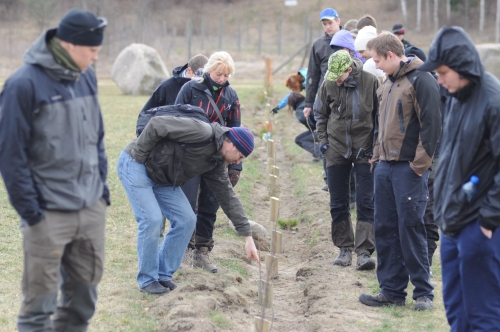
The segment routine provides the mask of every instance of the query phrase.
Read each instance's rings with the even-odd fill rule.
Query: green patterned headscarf
[[[325,77],[326,80],[334,82],[337,81],[348,68],[351,67],[353,61],[350,55],[347,51],[343,50],[339,50],[331,55],[328,62],[328,68]]]

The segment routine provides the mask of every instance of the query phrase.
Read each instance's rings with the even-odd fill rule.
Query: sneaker
[[[170,291],[169,288],[167,288],[161,285],[160,282],[156,281],[155,281],[142,288],[140,288],[140,292],[149,294],[153,294],[158,295],[167,293]]]
[[[368,306],[376,307],[391,306],[393,305],[398,306],[404,306],[406,302],[399,302],[391,300],[381,293],[380,293],[375,296],[373,296],[369,294],[364,293],[359,296],[359,301],[364,304]]]
[[[197,249],[193,250],[193,266],[196,267],[201,268],[212,273],[217,273],[217,267],[213,264],[211,262],[209,258],[209,251],[207,247],[202,247]]]
[[[171,280],[166,280],[168,281],[159,281],[159,282],[163,287],[167,288],[171,291],[172,291],[177,288],[177,284],[175,283]]]
[[[357,259],[356,270],[373,270],[375,267],[375,261],[371,258],[369,254],[365,253],[363,253],[359,255],[358,254]]]
[[[193,267],[193,249],[188,247],[185,252],[185,253],[181,262],[181,267]]]
[[[337,258],[333,261],[333,265],[346,266],[350,266],[352,263],[352,249],[347,247],[342,247],[341,249],[340,247],[340,252]]]
[[[322,190],[328,192],[329,190],[328,185],[324,185],[322,188]]]
[[[420,311],[427,310],[431,310],[433,307],[433,301],[429,298],[425,296],[421,297],[418,297],[416,300],[415,307],[414,305],[414,310]]]

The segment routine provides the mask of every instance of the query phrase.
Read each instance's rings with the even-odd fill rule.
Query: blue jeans
[[[149,178],[144,165],[136,162],[129,154],[122,152],[118,160],[117,170],[118,176],[125,190],[134,213],[138,225],[137,246],[139,271],[136,279],[141,289],[156,281],[164,281],[171,280],[173,275],[179,267],[196,223],[196,217],[187,198],[179,187],[175,188],[173,186],[157,184]],[[158,240],[162,224],[162,212],[170,222],[170,228],[159,249]]]
[[[490,240],[482,233],[478,220],[464,226],[455,237],[441,236],[441,252],[443,287],[443,298],[447,317],[452,332],[483,331],[500,331],[500,229],[496,230]]]

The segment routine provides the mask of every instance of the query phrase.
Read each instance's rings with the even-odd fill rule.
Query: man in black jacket
[[[438,81],[450,94],[444,110],[444,123],[440,151],[440,158],[435,179],[434,211],[436,219],[444,235],[441,239],[441,248],[443,291],[443,298],[448,321],[452,331],[498,331],[500,324],[500,233],[498,229],[500,225],[500,82],[492,75],[485,71],[473,42],[461,27],[444,27],[439,31],[430,47],[428,59],[418,70],[430,71],[435,70],[439,76]],[[468,182],[473,174],[479,178],[475,194],[469,200],[461,187]]]
[[[208,61],[207,57],[201,54],[193,56],[184,66],[177,66],[172,72],[172,77],[169,78],[161,82],[146,103],[140,113],[140,115],[154,108],[169,105],[173,105],[178,94],[183,85],[188,82],[194,77],[195,77],[198,71],[203,68]],[[141,123],[141,115],[139,117],[136,128],[136,133],[138,137],[147,123]]]
[[[51,29],[41,34],[23,56],[24,64],[6,82],[0,97],[0,170],[12,204],[20,216],[23,239],[24,265],[22,288],[23,295],[17,325],[19,331],[85,331],[94,312],[97,299],[97,286],[102,276],[104,263],[106,206],[110,204],[107,184],[107,160],[104,147],[104,127],[97,94],[97,80],[91,65],[98,57],[106,20],[84,10],[73,9],[63,17],[57,29]],[[58,289],[61,297],[57,305]]]

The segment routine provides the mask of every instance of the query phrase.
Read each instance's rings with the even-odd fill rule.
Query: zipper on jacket
[[[348,105],[349,105],[348,101],[349,95],[349,90],[348,88],[344,86],[344,88],[346,95],[346,99],[345,97],[346,103],[346,110],[344,119],[346,128],[346,152],[344,156],[347,159],[351,156],[352,152],[352,143],[350,130],[352,125],[352,116],[353,116],[351,107],[351,120],[349,124],[348,117],[348,113],[349,115],[348,109]]]
[[[404,116],[403,111],[402,100],[399,99],[397,102],[398,111],[400,128],[401,133],[404,134],[405,132]]]
[[[181,155],[179,159],[178,168],[176,173],[175,174],[173,182],[173,185],[174,191],[176,186],[176,181],[178,177],[179,172],[180,173],[182,161],[185,150],[185,144],[181,144],[182,149],[181,151]]]
[[[388,108],[390,97],[391,91],[392,93],[392,88],[394,84],[394,82],[391,82],[391,85],[387,96],[386,107],[384,117],[384,121],[381,133],[381,145],[384,152],[384,156],[388,161],[388,157],[385,149],[384,142],[384,137],[387,121],[387,116]]]
[[[79,121],[78,122],[78,144],[80,148],[80,155],[83,155],[84,148],[85,142],[84,144],[83,130],[82,126],[84,124]],[[75,105],[76,109],[80,111],[80,107],[78,105],[76,101],[76,96],[72,87],[69,83],[68,85],[68,89],[71,95],[74,106]],[[78,182],[80,182],[82,173],[83,166],[83,162],[82,158],[80,158],[79,167],[77,178]],[[86,118],[84,113],[82,110],[83,120],[86,121]],[[85,206],[85,202],[83,202],[83,207]]]

